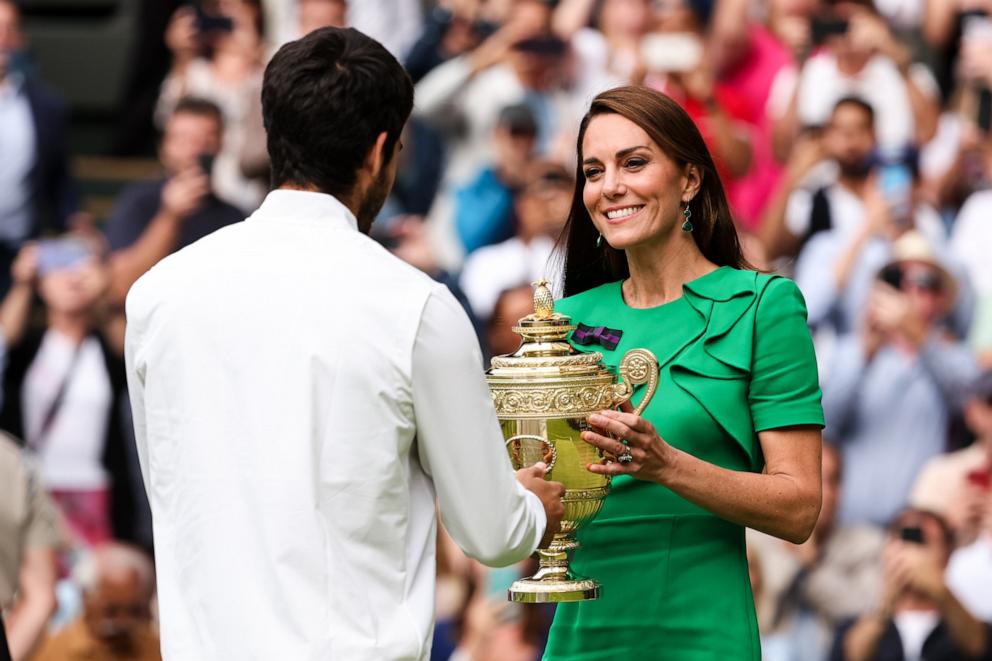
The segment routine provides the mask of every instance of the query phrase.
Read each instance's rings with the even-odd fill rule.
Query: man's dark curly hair
[[[322,192],[337,196],[347,195],[355,185],[359,168],[380,133],[386,132],[385,155],[388,160],[413,107],[413,85],[405,70],[381,44],[356,30],[329,27],[317,30],[280,48],[265,70],[262,93],[262,108],[274,188],[287,184],[302,186],[313,185]]]

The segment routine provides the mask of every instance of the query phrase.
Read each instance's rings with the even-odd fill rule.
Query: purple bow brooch
[[[577,344],[585,346],[593,344],[597,344],[609,350],[614,350],[620,342],[622,335],[622,331],[617,329],[613,329],[603,326],[592,327],[578,322],[575,332],[573,331],[571,339]]]

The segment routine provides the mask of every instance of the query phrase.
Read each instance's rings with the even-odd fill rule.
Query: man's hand
[[[530,467],[522,469],[516,472],[517,479],[524,487],[538,496],[544,506],[547,519],[547,528],[538,548],[548,548],[553,538],[560,530],[561,521],[565,512],[562,498],[565,492],[564,484],[546,480],[547,464],[540,462]]]
[[[902,577],[906,587],[935,601],[940,603],[947,589],[943,577],[943,567],[934,550],[924,545],[903,543],[898,546],[889,561],[895,573]]]
[[[210,191],[210,178],[198,167],[194,167],[183,170],[170,179],[163,188],[161,196],[160,211],[165,213],[175,220],[184,220],[199,208]]]
[[[195,10],[188,6],[181,6],[173,15],[168,24],[164,37],[165,43],[179,64],[184,64],[193,59],[199,47],[199,37],[196,25],[196,17]]]

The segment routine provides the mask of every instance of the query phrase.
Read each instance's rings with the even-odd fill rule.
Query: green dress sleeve
[[[751,377],[748,399],[755,431],[798,425],[824,425],[814,348],[806,320],[805,302],[798,288],[792,280],[782,277],[770,278],[758,301],[755,314]]]

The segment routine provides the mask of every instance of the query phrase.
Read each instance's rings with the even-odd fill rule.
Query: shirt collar
[[[13,98],[19,95],[22,91],[25,84],[24,76],[18,72],[9,72],[0,82],[0,100]]]
[[[347,228],[357,231],[358,225],[355,216],[345,205],[336,198],[327,194],[316,192],[281,189],[270,191],[260,206],[249,218],[249,221],[264,220],[274,222],[288,222]]]

